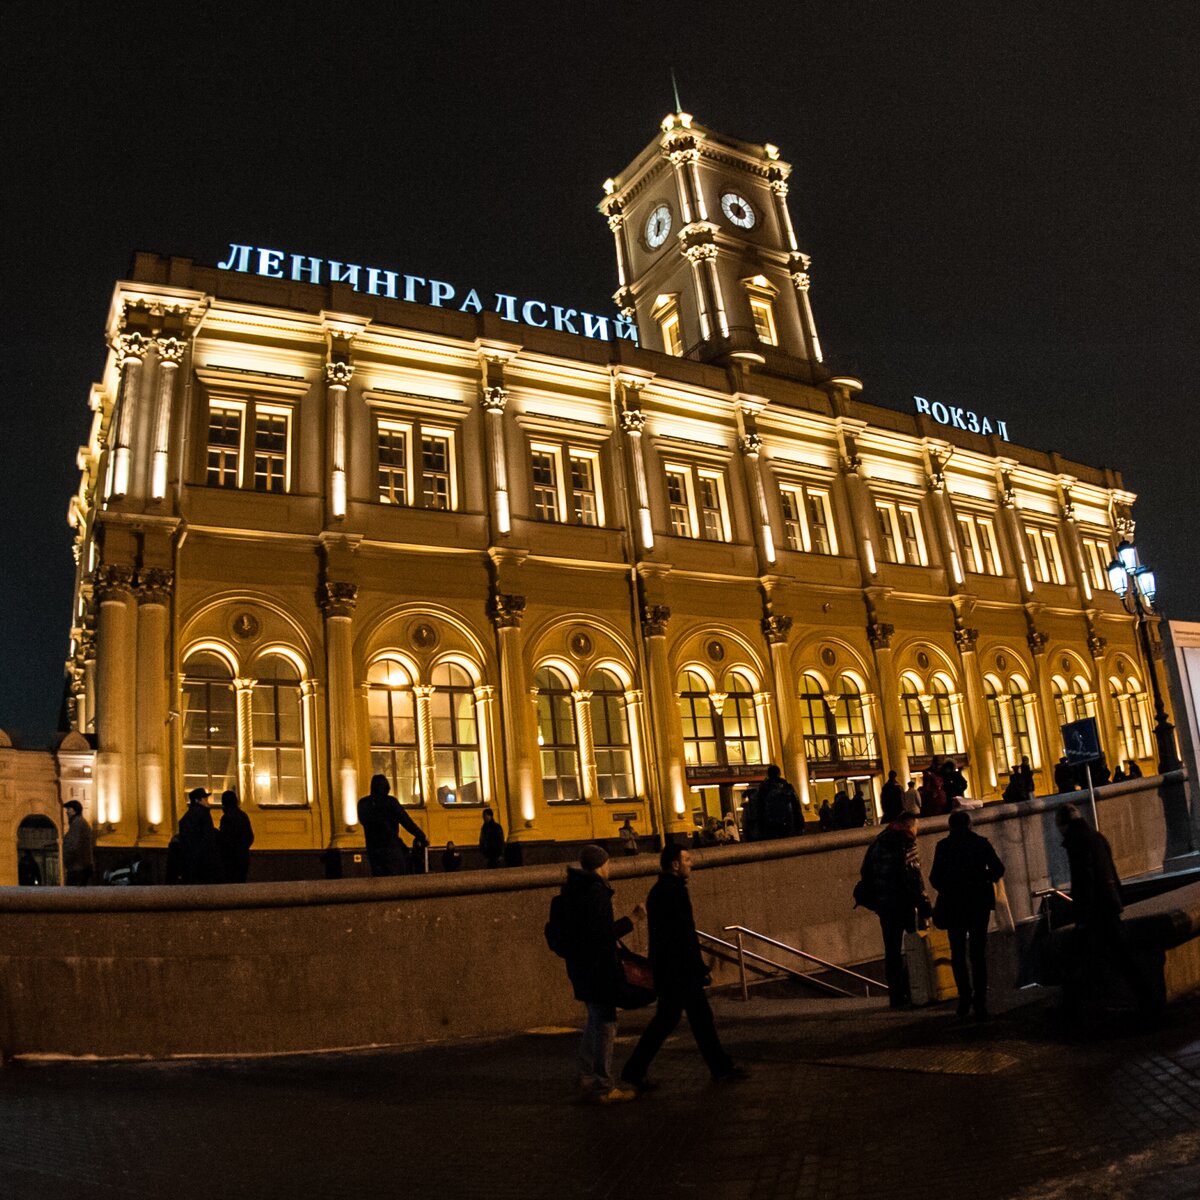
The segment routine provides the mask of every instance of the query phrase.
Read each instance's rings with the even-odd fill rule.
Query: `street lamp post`
[[[1182,765],[1177,752],[1173,725],[1168,721],[1164,704],[1149,633],[1149,616],[1154,615],[1156,584],[1154,571],[1140,564],[1136,549],[1128,540],[1122,540],[1117,549],[1117,555],[1107,568],[1111,586],[1120,598],[1124,607],[1135,617],[1152,692],[1155,712],[1154,733],[1157,745],[1159,774],[1180,770]]]

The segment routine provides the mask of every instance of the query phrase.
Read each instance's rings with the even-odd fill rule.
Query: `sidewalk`
[[[636,1103],[601,1109],[576,1102],[570,1088],[577,1033],[548,1029],[501,1041],[353,1055],[161,1064],[15,1064],[0,1071],[0,1197],[207,1200],[229,1194],[262,1197],[600,1198],[687,1197],[708,1200],[764,1200],[771,1197],[1009,1200],[1160,1199],[1200,1195],[1200,996],[1173,1009],[1165,1029],[1075,1045],[1059,1041],[1043,1004],[1014,1010],[983,1026],[957,1024],[952,1007],[893,1014],[876,1001],[822,1002],[718,997],[714,1006],[728,1047],[753,1073],[745,1083],[711,1085],[685,1028],[663,1050],[653,1072],[662,1087]],[[625,1058],[648,1013],[623,1014],[617,1063]]]

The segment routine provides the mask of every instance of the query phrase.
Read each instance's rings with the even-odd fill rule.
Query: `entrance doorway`
[[[59,843],[58,829],[50,819],[44,816],[34,815],[22,820],[17,831],[18,883],[24,886],[57,886],[60,882]]]

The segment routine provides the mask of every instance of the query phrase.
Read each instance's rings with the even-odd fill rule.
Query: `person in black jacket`
[[[636,1099],[636,1090],[616,1086],[612,1077],[612,1058],[616,1031],[617,1001],[624,978],[618,956],[617,941],[634,928],[630,917],[614,918],[611,887],[607,883],[610,863],[608,854],[600,845],[588,844],[580,851],[580,868],[569,867],[562,891],[566,907],[569,947],[565,962],[575,997],[584,1003],[588,1015],[579,1049],[579,1087],[598,1103],[607,1104]],[[632,912],[638,920],[645,915],[645,909],[639,904]]]
[[[882,818],[884,825],[892,822],[903,810],[903,789],[897,780],[897,772],[893,770],[889,772],[888,780],[883,786],[880,794]]]
[[[254,832],[248,815],[241,809],[239,799],[235,791],[226,789],[222,795],[221,802],[223,811],[217,834],[224,881],[228,882],[243,883],[247,880],[250,860],[250,849],[254,841]]]
[[[212,793],[198,786],[188,793],[188,807],[178,823],[179,873],[183,884],[210,884],[221,880],[221,865],[216,831],[209,807],[205,802]]]
[[[386,776],[378,774],[371,778],[370,794],[358,801],[358,815],[363,831],[368,861],[372,876],[404,875],[410,871],[406,847],[398,834],[401,826],[412,835],[415,847],[426,845],[425,835],[390,791]]]
[[[502,826],[495,820],[491,807],[485,807],[482,811],[482,820],[478,845],[487,869],[497,869],[501,867],[505,850],[506,840]]]
[[[1106,963],[1115,967],[1125,979],[1144,1014],[1151,1014],[1161,1005],[1124,941],[1121,925],[1123,906],[1120,881],[1107,839],[1086,822],[1075,805],[1068,803],[1055,810],[1055,822],[1062,835],[1071,873],[1071,911],[1074,918],[1079,959],[1067,980],[1063,1003],[1068,1014],[1089,1024],[1095,1019]]]
[[[986,1019],[988,982],[986,945],[990,916],[995,907],[994,884],[1003,877],[1005,869],[989,840],[971,831],[969,813],[961,808],[949,816],[949,837],[938,842],[928,881],[939,892],[934,914],[935,923],[948,932],[953,972],[959,995],[958,1016],[965,1017],[974,1008],[976,1019]]]
[[[648,897],[649,955],[658,997],[657,1009],[621,1074],[624,1081],[640,1092],[646,1088],[646,1073],[654,1057],[686,1011],[692,1034],[715,1081],[733,1080],[744,1077],[745,1072],[736,1067],[721,1045],[704,989],[709,975],[702,957],[687,886],[691,870],[691,854],[679,844],[666,844],[660,855],[660,874]]]
[[[916,840],[918,820],[915,814],[904,812],[878,835],[867,850],[861,866],[861,876],[867,882],[880,923],[884,949],[885,973],[889,990],[889,1002],[893,1008],[907,1007],[911,1002],[908,971],[903,959],[903,937],[905,932],[915,932],[918,922],[930,916],[931,908],[925,892]]]

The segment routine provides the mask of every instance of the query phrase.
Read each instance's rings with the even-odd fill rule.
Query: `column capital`
[[[347,581],[326,580],[320,586],[318,593],[318,603],[327,618],[351,616],[357,604],[358,585]]]
[[[593,695],[593,691],[580,689],[571,691],[571,695],[574,701],[578,704],[585,703],[591,699]]]
[[[1044,654],[1049,638],[1046,633],[1032,628],[1027,635],[1027,642],[1031,650],[1034,655],[1040,655]]]
[[[667,625],[671,617],[671,609],[667,605],[652,604],[643,606],[642,621],[643,637],[665,637]]]
[[[871,621],[867,627],[867,635],[872,648],[876,650],[891,648],[891,641],[895,631],[893,624],[876,621]]]
[[[961,653],[974,652],[979,636],[979,629],[959,625],[954,631],[955,644]]]
[[[122,333],[115,336],[110,343],[112,348],[116,353],[122,365],[131,361],[141,362],[149,348],[149,341],[144,335],[137,333]]]
[[[134,567],[118,564],[104,564],[96,569],[93,578],[93,591],[101,604],[109,602],[124,602],[134,594]]]
[[[644,429],[647,419],[645,413],[639,409],[626,409],[620,415],[620,422],[622,430],[626,433],[632,435],[640,435]]]
[[[489,614],[496,628],[519,628],[526,608],[526,598],[522,595],[498,592],[494,592],[489,601]]]
[[[746,434],[739,439],[739,445],[743,454],[748,457],[756,457],[760,454],[763,444],[763,439],[758,433],[752,432]]]
[[[175,368],[179,366],[187,347],[186,341],[173,337],[159,337],[155,341],[158,359],[161,366]]]
[[[144,568],[137,573],[137,596],[139,605],[166,605],[169,601],[174,586],[175,574],[173,570],[165,568]]]
[[[1108,643],[1107,638],[1099,635],[1092,630],[1088,635],[1087,640],[1089,652],[1093,658],[1098,660],[1103,657]]]
[[[483,408],[490,413],[503,414],[510,394],[505,388],[498,386],[488,386],[483,388],[481,403]]]
[[[769,644],[785,644],[793,624],[793,617],[776,613],[763,618],[761,624],[763,632]]]
[[[354,374],[354,368],[351,363],[338,361],[325,363],[325,378],[328,385],[335,387],[348,387]]]

